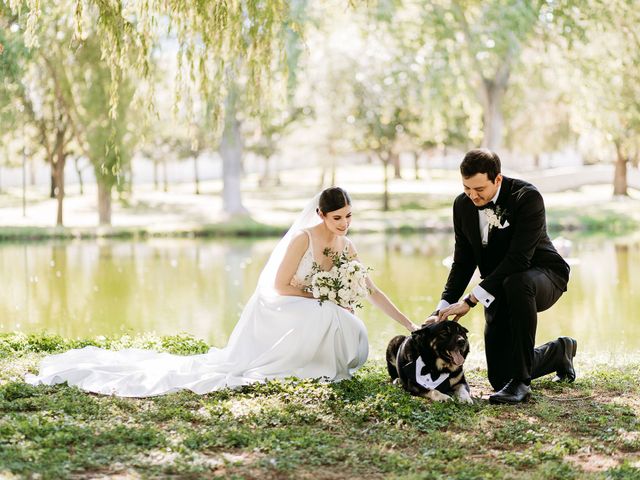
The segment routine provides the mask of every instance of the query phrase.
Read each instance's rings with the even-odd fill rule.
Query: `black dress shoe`
[[[575,339],[568,337],[559,337],[559,340],[564,344],[564,354],[562,358],[562,367],[557,370],[557,374],[552,381],[557,382],[568,382],[570,383],[575,381],[576,375],[573,363],[573,358],[575,357],[577,349],[577,342]]]
[[[520,380],[512,379],[499,391],[489,397],[489,402],[492,404],[515,404],[528,401],[531,395],[531,388]]]

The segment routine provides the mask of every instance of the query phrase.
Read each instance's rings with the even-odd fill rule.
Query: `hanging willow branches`
[[[112,84],[110,91],[111,116],[115,118],[118,102],[118,86],[124,76],[137,77],[141,83],[150,85],[143,94],[149,104],[152,97],[151,76],[153,50],[168,36],[176,41],[178,45],[176,101],[185,100],[189,103],[189,95],[182,94],[195,89],[212,104],[214,123],[220,118],[229,84],[241,85],[247,102],[256,107],[271,94],[271,81],[277,75],[286,79],[290,73],[287,43],[292,33],[301,34],[305,0],[137,0],[128,2],[119,0],[75,0],[75,34],[80,40],[88,35],[98,35],[103,57],[111,72]],[[51,0],[10,0],[9,5],[13,12],[26,12],[25,38],[28,47],[38,46],[37,30],[39,23],[48,21],[42,14],[42,4]]]

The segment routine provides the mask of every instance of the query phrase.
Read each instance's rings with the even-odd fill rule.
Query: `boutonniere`
[[[508,227],[509,223],[505,216],[505,211],[500,206],[496,206],[495,210],[488,208],[482,210],[485,216],[490,227],[491,228],[497,227],[499,229],[503,229]]]

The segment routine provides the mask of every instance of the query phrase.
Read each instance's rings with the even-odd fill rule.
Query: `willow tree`
[[[150,78],[152,50],[164,32],[171,31],[179,45],[176,96],[178,100],[193,88],[215,103],[211,113],[220,134],[223,126],[233,130],[234,122],[227,110],[233,109],[234,87],[242,79],[242,93],[248,103],[258,106],[269,97],[271,81],[275,72],[289,74],[288,53],[285,45],[290,36],[287,32],[301,31],[301,17],[307,0],[271,0],[267,1],[239,0],[226,1],[214,0],[187,2],[180,0],[167,0],[159,2],[123,2],[111,0],[76,0],[76,33],[81,37],[88,25],[95,26],[104,59],[111,72],[110,103],[112,116],[117,115],[118,89],[125,71],[144,80]],[[11,0],[10,4],[15,11],[25,2],[29,8],[28,35],[30,46],[37,44],[37,24],[48,21],[41,13],[40,4],[48,0]],[[233,173],[225,178],[230,184],[231,191],[224,192],[225,208],[235,210],[241,204],[238,177],[238,157],[224,166]],[[149,102],[153,95],[151,86],[147,84],[146,97]],[[226,142],[231,150],[238,147],[231,141]]]
[[[111,224],[111,191],[114,184],[122,178],[122,166],[128,159],[128,150],[123,147],[123,138],[126,132],[126,116],[131,110],[129,103],[131,95],[126,87],[126,79],[122,77],[117,78],[117,88],[113,89],[114,82],[111,69],[104,63],[100,61],[102,54],[94,27],[88,25],[79,36],[74,25],[73,2],[42,3],[40,13],[48,19],[29,28],[28,15],[18,15],[15,20],[16,32],[30,42],[29,57],[24,63],[24,77],[15,82],[24,92],[22,99],[25,108],[41,131],[42,143],[52,165],[55,189],[58,200],[57,225],[63,225],[64,172],[67,158],[72,150],[92,163],[98,187],[98,211],[100,224]],[[111,90],[117,91],[120,101],[115,104],[111,103]],[[31,28],[29,35],[23,35],[24,29]]]
[[[44,151],[45,160],[51,165],[52,194],[57,200],[56,225],[63,226],[64,175],[67,157],[75,147],[73,122],[66,108],[62,74],[69,62],[69,50],[60,46],[70,40],[71,34],[65,27],[64,22],[32,26],[31,36],[31,48],[26,48],[24,31],[26,27],[27,11],[19,9],[13,13],[3,8],[2,14],[3,38],[9,48],[3,53],[3,65],[11,68],[3,69],[2,96],[9,95],[10,101],[4,105],[11,109],[22,109],[21,123],[29,126],[28,130],[37,132],[37,139],[30,151],[32,155],[37,155],[40,151]],[[48,15],[58,19],[59,7],[52,5],[43,11]],[[39,48],[40,41],[47,47]]]
[[[76,73],[73,77],[68,72],[65,78],[69,81],[67,93],[66,106],[77,121],[78,142],[82,147],[83,152],[93,167],[97,185],[98,220],[100,225],[110,225],[112,213],[112,194],[114,187],[122,190],[126,182],[130,181],[126,176],[126,166],[130,163],[132,149],[138,136],[135,130],[136,109],[131,107],[132,91],[131,81],[125,76],[119,79],[118,88],[119,101],[114,108],[110,104],[109,90],[113,81],[110,70],[100,63],[101,52],[94,36],[90,36],[80,42],[75,55],[77,66],[71,73]]]

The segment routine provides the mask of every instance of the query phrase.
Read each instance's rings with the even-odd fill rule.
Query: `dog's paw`
[[[392,384],[397,386],[401,384],[401,382],[399,378],[396,378],[391,382]]]
[[[439,402],[445,402],[450,401],[453,399],[448,395],[444,394],[437,390],[429,390],[426,395],[429,398],[434,401]]]
[[[468,404],[473,404],[474,402],[472,398],[469,394],[464,395],[466,396],[461,396],[457,397],[459,402],[461,403]]]
[[[460,388],[456,391],[455,395],[457,399],[460,403],[470,404],[474,403],[472,398],[469,392],[466,388]]]

